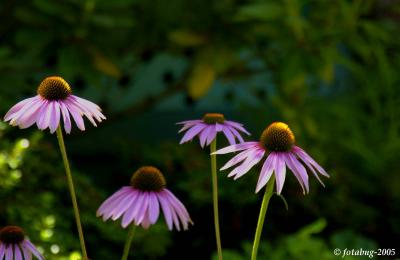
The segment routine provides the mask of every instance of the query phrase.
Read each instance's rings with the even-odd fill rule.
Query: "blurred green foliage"
[[[77,131],[66,137],[67,148],[70,155],[91,259],[119,259],[126,233],[117,223],[104,223],[95,217],[95,211],[105,198],[128,182],[131,173],[142,164],[153,164],[162,169],[167,177],[168,186],[187,206],[195,224],[189,232],[167,232],[161,218],[159,225],[138,234],[133,246],[136,259],[179,259],[184,258],[209,259],[214,251],[208,151],[201,150],[197,142],[179,147],[176,122],[201,117],[204,112],[222,111],[230,119],[243,122],[253,135],[249,139],[256,140],[266,125],[275,120],[288,122],[295,134],[297,142],[331,174],[324,189],[311,177],[311,193],[304,197],[297,183],[289,175],[283,193],[290,207],[288,212],[278,197],[272,200],[265,227],[260,259],[302,259],[305,255],[331,259],[333,248],[359,246],[394,248],[400,233],[400,176],[399,167],[400,141],[400,79],[399,34],[400,2],[393,0],[259,0],[183,1],[104,0],[30,1],[6,0],[0,2],[0,111],[3,115],[17,101],[35,94],[36,88],[45,76],[56,74],[64,77],[72,85],[74,93],[100,104],[109,119],[97,129],[89,128],[84,134]],[[55,137],[32,128],[24,131],[0,123],[0,225],[15,224],[24,227],[32,240],[43,250],[48,259],[79,259],[79,248],[64,175]],[[246,257],[255,227],[260,199],[254,192],[257,176],[257,168],[234,183],[221,172],[220,186],[222,237],[228,260]],[[326,221],[306,226],[322,216]],[[219,158],[219,164],[228,160],[227,156]]]

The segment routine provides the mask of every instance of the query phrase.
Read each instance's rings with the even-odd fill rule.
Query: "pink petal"
[[[63,118],[65,131],[68,135],[71,131],[71,121],[70,117],[69,112],[66,106],[63,102],[59,102]]]
[[[254,149],[250,152],[248,154],[246,160],[232,171],[229,173],[228,177],[234,177],[235,180],[242,176],[246,173],[256,164],[260,161],[265,153],[264,149],[257,148],[259,149]]]
[[[134,203],[138,196],[138,192],[137,191],[133,191],[125,196],[115,208],[115,210],[113,210],[112,217],[112,218],[110,219],[115,220],[121,217],[133,203]]]
[[[161,207],[163,211],[164,217],[169,230],[172,230],[173,225],[172,214],[171,210],[169,206],[168,200],[166,198],[164,193],[159,193],[158,192],[157,197],[160,203]]]
[[[304,185],[304,181],[302,177],[299,173],[294,164],[293,163],[293,162],[289,155],[291,154],[289,153],[285,155],[285,158],[286,164],[293,173],[293,174],[296,178],[300,185],[303,190],[303,194],[306,194],[305,186]]]
[[[329,176],[325,170],[313,159],[303,150],[299,147],[298,146],[294,146],[292,150],[301,160],[305,162],[307,161],[319,172],[326,177],[330,177]]]
[[[194,135],[195,136],[201,131],[208,126],[204,124],[197,124],[187,131],[183,137],[180,142],[180,144],[182,144],[188,141],[193,139]]]
[[[52,103],[48,101],[45,101],[40,111],[39,112],[37,123],[38,128],[41,130],[43,130],[49,127],[51,117],[52,113]]]
[[[57,101],[53,101],[51,104],[52,108],[51,116],[49,126],[51,134],[52,133],[54,133],[58,127],[60,122],[60,106],[58,102]]]
[[[230,127],[230,130],[233,134],[238,139],[241,144],[242,142],[243,144],[244,140],[238,131],[232,127],[231,129]]]
[[[291,162],[292,172],[300,178],[304,185],[304,187],[307,193],[309,192],[309,188],[308,177],[306,170],[304,167],[293,154],[289,153],[288,152],[287,156]],[[303,192],[304,194],[304,190],[303,188]]]
[[[24,246],[35,256],[40,260],[43,260],[44,259],[42,255],[40,253],[35,247],[29,240],[25,239],[23,243],[23,247]]]
[[[4,244],[2,243],[0,243],[0,259],[3,259],[5,254],[6,249]]]
[[[236,155],[223,166],[220,170],[221,171],[229,168],[239,163],[244,160],[251,154],[258,150],[257,146],[243,151]]]
[[[136,219],[139,212],[143,207],[143,202],[145,198],[144,193],[140,191],[138,191],[139,193],[137,198],[134,204],[127,210],[123,216],[122,222],[121,224],[123,228],[126,228],[132,221]]]
[[[248,149],[252,147],[258,146],[259,144],[259,142],[246,142],[238,144],[228,146],[217,151],[212,154],[225,154],[229,153],[243,150]]]
[[[246,133],[248,135],[250,135],[250,133],[244,128],[242,124],[236,122],[224,120],[226,121],[224,123],[233,127],[234,127],[240,131]]]
[[[228,142],[231,144],[229,145],[233,145],[236,144],[235,139],[235,138],[229,129],[230,128],[225,127],[224,126],[222,130],[228,140]]]
[[[215,138],[217,133],[216,126],[210,126],[210,130],[207,137],[207,143],[205,144],[210,145],[211,143]]]
[[[267,183],[270,179],[272,175],[274,168],[273,166],[275,165],[276,156],[277,155],[273,152],[269,154],[265,162],[264,163],[260,173],[258,182],[256,188],[256,193],[258,193]]]
[[[14,254],[15,260],[23,260],[20,248],[16,245],[14,247]]]
[[[85,129],[84,121],[83,120],[82,115],[83,113],[71,102],[67,101],[63,101],[71,115],[75,122],[78,128],[82,131],[86,130]]]
[[[159,203],[157,199],[157,197],[154,193],[150,193],[149,196],[149,219],[151,224],[157,223],[156,222],[159,216],[159,211],[160,211],[159,207]]]
[[[5,253],[5,259],[10,260],[14,259],[13,258],[13,249],[11,244],[10,244],[6,246]]]
[[[199,137],[200,141],[201,148],[202,147],[204,147],[208,138],[209,134],[210,133],[213,126],[207,125],[208,126],[201,131],[203,132],[201,132]]]
[[[284,154],[280,152],[276,152],[276,157],[274,171],[275,169],[276,182],[277,194],[281,194],[282,189],[285,181],[286,173],[286,167],[284,158]]]
[[[4,118],[4,121],[8,121],[13,117],[13,113],[14,114],[21,110],[21,108],[25,106],[26,104],[30,104],[36,97],[32,97],[23,100],[14,105],[6,114]]]

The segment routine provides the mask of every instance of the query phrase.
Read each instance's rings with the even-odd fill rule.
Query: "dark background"
[[[394,0],[365,1],[327,0],[248,1],[244,0],[205,1],[85,0],[52,1],[46,0],[1,0],[0,5],[0,111],[3,116],[15,102],[34,95],[41,80],[50,75],[61,75],[71,84],[74,94],[99,103],[108,119],[97,128],[87,126],[85,133],[76,129],[65,139],[72,165],[89,253],[92,259],[119,259],[127,232],[121,228],[119,222],[103,222],[94,215],[102,201],[122,186],[128,184],[131,174],[141,165],[156,165],[166,174],[168,186],[186,205],[195,223],[187,232],[168,232],[162,219],[147,231],[138,231],[132,249],[133,259],[210,259],[215,252],[211,197],[209,151],[201,149],[197,141],[179,146],[178,121],[201,118],[205,112],[222,112],[231,120],[241,122],[253,135],[246,140],[257,140],[265,127],[274,120],[288,123],[296,136],[297,142],[328,171],[332,178],[325,180],[326,188],[321,187],[314,177],[310,177],[310,195],[303,196],[299,185],[289,172],[283,193],[289,205],[288,212],[279,196],[273,197],[267,215],[259,259],[338,259],[332,253],[334,248],[365,249],[396,248],[399,257],[400,211],[400,54],[400,3]],[[55,136],[32,127],[23,131],[0,122],[0,225],[20,225],[48,259],[79,259],[79,245],[62,163]],[[260,167],[254,167],[250,173],[236,181],[226,178],[227,171],[219,174],[222,239],[226,259],[248,259],[262,196],[254,193]],[[219,165],[228,160],[229,156],[219,156]],[[223,138],[219,138],[218,148],[228,144]]]

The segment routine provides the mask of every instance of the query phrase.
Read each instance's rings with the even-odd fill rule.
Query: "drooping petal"
[[[256,188],[256,193],[257,193],[267,184],[271,177],[273,173],[276,157],[275,153],[270,153],[265,161],[261,170]]]
[[[200,120],[193,120],[193,121],[186,123],[184,123],[183,127],[177,132],[179,133],[183,132],[197,124],[203,122]]]
[[[248,135],[251,135],[243,126],[242,124],[236,122],[225,120],[225,122],[224,123],[233,127],[242,132],[243,132]]]
[[[296,146],[295,145],[292,149],[292,150],[304,163],[308,162],[320,173],[326,177],[330,177],[328,173],[310,156],[302,149],[300,147]]]
[[[70,117],[69,112],[66,106],[63,102],[59,102],[63,118],[65,131],[68,135],[71,131],[71,121]]]
[[[130,206],[134,203],[138,196],[138,192],[134,190],[130,193],[129,193],[122,199],[121,199],[119,204],[115,206],[115,210],[113,210],[112,217],[112,218],[110,219],[115,220],[122,216]]]
[[[200,144],[202,148],[205,146],[207,139],[211,130],[211,126],[206,125],[208,126],[202,130],[199,136]]]
[[[126,228],[134,219],[135,221],[139,212],[143,207],[143,202],[145,198],[144,193],[140,191],[138,191],[138,196],[134,204],[127,210],[123,216],[123,218],[121,224],[123,228]],[[139,223],[134,223],[137,224]]]
[[[27,248],[37,259],[42,260],[44,259],[42,255],[40,253],[35,247],[29,240],[25,239],[23,243],[22,241],[22,246]]]
[[[45,101],[42,106],[42,107],[39,112],[39,114],[37,120],[37,125],[40,130],[43,130],[49,127],[51,116],[52,111],[52,107],[51,102],[47,101]]]
[[[259,142],[243,142],[245,143],[236,144],[228,146],[224,148],[220,149],[213,153],[214,154],[225,154],[234,152],[243,150],[248,149],[252,147],[258,146],[259,144]]]
[[[20,249],[18,245],[14,245],[14,254],[15,260],[25,260],[22,258],[22,254]]]
[[[173,193],[166,189],[163,190],[169,195],[167,197],[169,201],[171,206],[174,208],[176,213],[179,218],[184,230],[187,230],[188,228],[188,224],[192,222],[190,218],[189,214],[186,209],[182,202],[177,199]]]
[[[37,98],[39,99],[35,99],[29,106],[31,107],[25,111],[23,115],[22,115],[16,120],[16,124],[22,129],[28,128],[29,127],[33,125],[37,120],[39,113],[40,110],[44,101],[43,99]]]
[[[24,258],[24,260],[31,260],[32,258],[32,254],[22,243],[21,247]],[[1,256],[0,259],[2,259]]]
[[[5,253],[5,259],[8,260],[13,260],[13,246],[10,244],[6,246]]]
[[[154,194],[156,193],[151,192],[149,195],[149,220],[151,224],[157,223],[156,222],[159,216],[159,213],[160,209],[158,200],[156,195]]]
[[[234,177],[235,180],[239,178],[249,171],[250,169],[262,159],[265,153],[265,150],[263,149],[254,149],[254,152],[248,154],[248,156],[244,162],[239,166],[234,169],[231,173],[229,173],[228,177]]]
[[[177,124],[191,124],[195,125],[195,124],[203,122],[203,120],[188,120],[179,122],[175,123]]]
[[[101,113],[101,110],[99,106],[92,102],[88,100],[78,97],[79,96],[70,95],[68,98],[71,102],[75,104],[91,122],[94,126],[97,126],[95,120],[94,122],[93,116],[98,122],[102,122],[102,120],[107,118]]]
[[[276,152],[275,169],[274,168],[276,178],[276,182],[277,194],[281,194],[282,189],[285,181],[286,173],[286,166],[284,156],[282,152]]]
[[[209,126],[210,130],[207,136],[207,143],[205,144],[209,145],[211,144],[211,143],[215,138],[217,133],[216,126],[210,126],[210,128]]]
[[[231,127],[230,130],[235,137],[236,135],[236,137],[239,141],[241,143],[245,142],[244,141],[244,140],[240,134],[235,128]]]
[[[229,144],[232,145],[236,144],[235,138],[232,133],[228,127],[223,127],[222,131],[223,131],[224,134],[228,140]]]
[[[255,151],[259,149],[257,147],[253,147],[246,150],[242,151],[238,154],[236,155],[230,160],[221,168],[220,169],[221,171],[229,168],[241,162],[246,159],[249,155],[255,152]]]
[[[173,218],[171,210],[169,206],[168,200],[166,198],[164,193],[159,192],[158,194],[157,192],[157,197],[160,203],[161,207],[162,208],[166,224],[167,224],[169,230],[172,230],[173,226]]]
[[[14,105],[6,114],[4,118],[4,121],[8,121],[15,117],[15,114],[19,112],[23,107],[32,103],[32,101],[34,101],[36,97],[32,97],[23,100]]]
[[[309,192],[309,184],[307,172],[305,168],[304,167],[292,153],[288,153],[287,155],[289,158],[293,166],[295,172],[299,175],[301,179],[304,184],[304,187],[307,193]]]
[[[223,124],[216,123],[215,125],[215,129],[217,133],[218,132],[222,131],[224,127]]]
[[[180,142],[180,144],[182,144],[191,140],[199,133],[205,128],[208,126],[204,124],[197,124],[188,130],[183,137]]]
[[[141,195],[145,198],[143,200],[141,209],[138,212],[135,219],[135,223],[138,225],[142,223],[143,219],[147,216],[147,214],[149,207],[149,192],[143,192],[143,195]]]
[[[0,259],[2,260],[4,257],[6,249],[5,245],[2,243],[0,243]]]
[[[51,113],[49,126],[51,134],[52,133],[54,133],[59,125],[60,121],[60,106],[58,102],[57,101],[53,101],[52,103],[51,101]]]
[[[107,211],[106,209],[110,207],[114,202],[118,200],[123,196],[124,196],[129,192],[131,188],[127,186],[125,186],[113,194],[103,202],[97,211],[97,216],[100,216],[106,213]]]
[[[84,121],[83,120],[82,115],[83,113],[72,103],[67,100],[63,102],[65,103],[64,104],[67,108],[75,122],[78,128],[82,131],[86,130],[85,129]]]
[[[306,192],[304,182],[302,177],[299,173],[292,161],[292,160],[289,155],[290,155],[290,153],[286,153],[285,156],[285,160],[286,164],[298,181],[303,191],[303,194],[307,193]]]

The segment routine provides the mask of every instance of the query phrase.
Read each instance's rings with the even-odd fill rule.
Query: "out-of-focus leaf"
[[[236,18],[238,21],[255,20],[266,21],[270,21],[278,18],[284,15],[284,9],[282,5],[278,3],[275,3],[269,2],[267,3],[255,3],[246,5],[239,8]]]
[[[93,63],[96,69],[97,69],[107,75],[110,76],[117,78],[119,78],[121,76],[121,72],[117,65],[116,65],[109,59],[105,56],[99,52],[93,52]]]
[[[205,95],[209,90],[212,86],[216,76],[216,72],[212,65],[204,61],[195,64],[195,65],[190,76],[188,80],[188,93],[193,99],[197,99]]]
[[[196,33],[192,31],[183,29],[179,29],[179,30],[172,31],[169,35],[169,40],[179,45],[186,47],[192,47],[201,45],[205,43],[206,42],[206,38],[205,36],[198,33]]]
[[[117,17],[104,14],[95,14],[90,16],[90,20],[92,24],[103,27],[111,27],[109,28],[116,27],[124,27],[128,28],[134,26],[134,21],[132,17]]]

